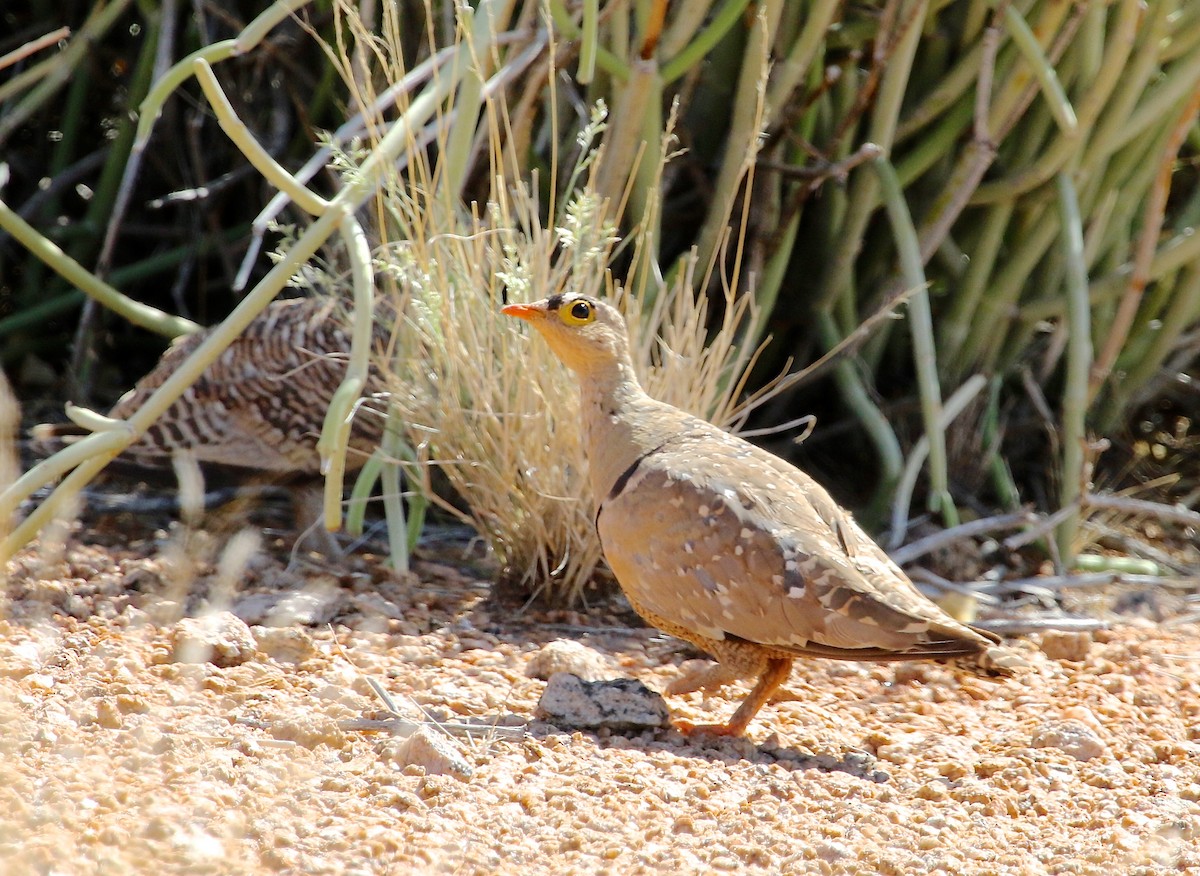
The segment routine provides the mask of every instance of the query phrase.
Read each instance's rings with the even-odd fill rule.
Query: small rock
[[[1105,753],[1107,747],[1095,731],[1079,720],[1060,720],[1045,722],[1035,730],[1030,741],[1033,748],[1056,748],[1080,761],[1090,760]]]
[[[537,716],[558,726],[591,729],[604,728],[626,730],[639,730],[666,726],[669,722],[669,710],[661,695],[636,679],[624,678],[596,681],[586,681],[572,674],[559,672],[551,676],[537,706]]]
[[[560,672],[572,674],[586,681],[596,681],[612,676],[607,659],[597,651],[575,640],[559,639],[545,645],[531,657],[526,668],[526,675],[533,678],[548,680],[555,674]]]
[[[230,612],[225,611],[194,618],[185,618],[177,622],[172,632],[173,647],[172,662],[192,664],[209,663],[219,667],[237,666],[255,657],[257,646],[249,627],[240,619]]]
[[[472,776],[474,768],[452,740],[443,734],[427,727],[420,727],[407,738],[389,740],[381,746],[380,754],[401,770],[410,767],[422,767],[425,775],[448,775],[464,780]]]
[[[1040,645],[1042,651],[1051,659],[1057,660],[1080,661],[1085,660],[1090,650],[1093,639],[1091,632],[1065,631],[1048,631],[1043,633]]]
[[[328,623],[341,611],[345,600],[344,594],[334,588],[322,586],[311,586],[302,591],[284,592],[264,592],[251,594],[237,601],[233,607],[233,612],[247,623],[275,627],[283,627],[298,624],[317,626]]]
[[[270,627],[256,626],[251,629],[259,649],[269,657],[281,663],[297,664],[311,657],[316,653],[311,636],[305,630],[295,627]]]

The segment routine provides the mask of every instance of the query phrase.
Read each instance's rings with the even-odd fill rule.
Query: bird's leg
[[[720,662],[718,662],[686,672],[669,684],[666,689],[666,693],[674,695],[690,693],[698,690],[715,691],[727,684],[749,675]]]
[[[774,691],[784,683],[790,674],[793,661],[787,658],[771,658],[752,691],[742,703],[727,723],[710,725],[695,725],[685,721],[675,721],[676,727],[685,734],[700,733],[729,736],[740,736],[757,713],[768,700]]]
[[[322,479],[312,483],[300,483],[293,487],[293,507],[296,528],[299,533],[295,547],[308,547],[324,554],[332,560],[344,560],[346,554],[335,534],[326,529],[324,523],[324,484]]]

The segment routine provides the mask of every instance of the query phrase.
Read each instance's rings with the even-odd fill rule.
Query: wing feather
[[[707,639],[736,638],[799,653],[857,657],[885,654],[948,655],[977,652],[985,639],[979,633],[954,621],[916,590],[894,563],[817,484],[757,447],[721,437],[726,435],[713,427],[713,433],[676,442],[644,457],[600,506],[597,523],[606,558],[633,601]],[[698,454],[705,458],[703,481],[693,474]]]

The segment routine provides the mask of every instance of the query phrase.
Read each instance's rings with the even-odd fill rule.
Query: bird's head
[[[618,310],[606,302],[578,293],[557,294],[533,303],[505,305],[500,312],[528,321],[542,335],[562,362],[578,374],[585,375],[621,365],[629,360],[628,343],[624,319]]]

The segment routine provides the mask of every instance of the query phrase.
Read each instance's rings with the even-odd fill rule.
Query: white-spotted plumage
[[[634,608],[652,624],[711,653],[722,665],[671,687],[676,692],[717,685],[738,677],[758,677],[756,687],[728,723],[702,729],[738,735],[788,673],[794,656],[814,656],[861,660],[957,658],[982,670],[1006,672],[1024,665],[1022,658],[998,646],[996,636],[957,622],[920,593],[889,557],[815,481],[785,461],[690,414],[648,396],[638,384],[630,358],[624,320],[613,306],[586,296],[568,293],[528,305],[508,305],[503,312],[529,321],[580,379],[584,430],[599,534],[606,559]]]

